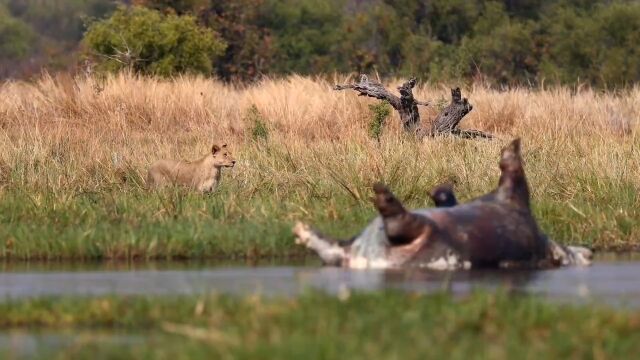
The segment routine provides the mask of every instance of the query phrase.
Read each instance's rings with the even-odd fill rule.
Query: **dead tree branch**
[[[360,96],[366,96],[388,101],[395,110],[398,111],[403,127],[407,131],[414,131],[420,126],[420,117],[417,105],[428,106],[429,102],[419,101],[413,97],[412,89],[416,84],[416,79],[412,78],[399,87],[400,97],[391,93],[380,83],[370,81],[367,76],[362,74],[359,83],[354,84],[336,85],[333,90],[339,90],[352,89],[358,92]]]
[[[466,98],[462,98],[460,88],[451,89],[452,98],[451,103],[438,114],[430,128],[422,127],[418,109],[418,105],[429,106],[429,102],[415,100],[412,91],[416,84],[416,79],[412,78],[397,88],[400,93],[399,97],[391,93],[380,83],[370,81],[367,76],[362,74],[358,83],[339,85],[335,85],[333,89],[338,90],[351,89],[359,93],[359,96],[366,96],[388,101],[399,114],[404,130],[415,134],[419,137],[449,134],[469,139],[474,138],[492,138],[493,136],[478,130],[465,130],[456,128],[463,118],[474,108]]]

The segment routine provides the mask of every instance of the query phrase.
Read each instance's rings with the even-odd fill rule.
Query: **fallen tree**
[[[415,100],[412,90],[416,84],[416,79],[412,78],[397,88],[400,93],[399,97],[386,89],[382,84],[370,81],[367,76],[362,74],[358,83],[339,85],[334,85],[334,90],[340,90],[351,89],[359,93],[359,96],[366,96],[386,101],[399,113],[401,122],[405,131],[413,133],[420,138],[427,136],[436,136],[449,134],[465,138],[492,138],[492,135],[478,130],[459,129],[458,126],[461,121],[473,108],[466,98],[462,98],[460,88],[451,89],[451,102],[436,117],[430,126],[424,126],[421,122],[418,105],[429,106],[430,102]]]

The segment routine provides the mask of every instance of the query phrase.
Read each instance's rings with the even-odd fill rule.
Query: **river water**
[[[49,296],[145,295],[152,296],[217,293],[243,295],[260,293],[266,296],[293,297],[308,289],[315,289],[335,294],[346,291],[375,291],[390,289],[424,293],[446,291],[456,296],[464,296],[478,289],[492,291],[498,289],[521,294],[533,294],[555,302],[576,303],[594,303],[627,308],[640,308],[640,254],[624,255],[603,254],[598,256],[591,267],[571,267],[539,271],[473,271],[441,272],[422,270],[391,271],[353,270],[323,267],[316,261],[292,264],[271,263],[254,265],[234,263],[171,262],[149,263],[92,263],[88,264],[40,263],[14,263],[0,264],[0,301]],[[149,343],[161,343],[164,335],[156,333],[132,333],[86,329],[70,329],[65,331],[16,329],[0,331],[0,358],[49,358],[54,355],[62,357],[79,344],[108,344],[118,347],[150,346]]]
[[[413,292],[427,292],[446,291],[462,296],[478,289],[486,290],[503,289],[519,293],[539,295],[550,300],[576,303],[595,302],[616,306],[640,307],[640,256],[636,254],[621,256],[606,254],[599,256],[591,267],[571,267],[538,271],[496,271],[484,270],[449,272],[441,272],[415,269],[398,271],[358,270],[323,267],[317,262],[297,264],[259,264],[255,266],[235,263],[173,263],[32,264],[4,264],[0,273],[0,300],[46,296],[161,295],[220,293],[242,295],[259,293],[268,296],[295,296],[308,289],[315,289],[333,293],[346,290],[375,291],[386,289],[396,289]]]

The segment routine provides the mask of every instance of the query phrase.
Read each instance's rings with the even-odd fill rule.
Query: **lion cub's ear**
[[[212,154],[214,154],[214,155],[219,151],[222,149],[216,144],[215,143],[212,147]]]

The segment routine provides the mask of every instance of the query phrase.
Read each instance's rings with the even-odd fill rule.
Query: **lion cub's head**
[[[223,144],[221,147],[216,144],[212,145],[212,154],[214,161],[214,167],[233,167],[236,161],[231,153],[227,148],[227,144]]]

